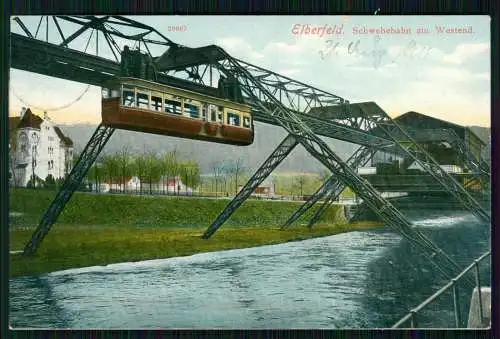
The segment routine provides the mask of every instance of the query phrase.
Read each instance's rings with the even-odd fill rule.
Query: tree
[[[212,171],[213,171],[215,186],[215,192],[217,198],[218,192],[218,184],[220,179],[223,174],[223,165],[219,162],[213,162],[211,165]]]
[[[180,169],[184,183],[186,186],[186,193],[187,191],[187,187],[190,187],[194,189],[198,184],[200,180],[200,171],[201,173],[200,167],[198,162],[192,160],[188,160],[180,164]]]
[[[122,188],[122,192],[125,191],[126,182],[126,178],[133,175],[133,162],[131,158],[129,145],[124,145],[121,149],[116,156],[118,174],[120,178],[120,183]]]
[[[203,193],[203,188],[204,180],[200,175],[199,180],[199,184],[198,195],[202,195]]]
[[[118,182],[119,178],[119,162],[117,156],[113,155],[104,155],[102,159],[104,172],[106,177],[107,177],[110,184]]]
[[[161,171],[159,158],[158,158],[157,154],[153,151],[149,151],[146,155],[146,176],[149,183],[150,193],[151,195],[152,193],[152,187],[153,181],[158,182],[160,179],[161,175],[160,171]]]
[[[159,166],[160,176],[166,177],[168,183],[169,179],[179,174],[179,166],[177,156],[177,150],[176,149],[164,154],[159,161]],[[163,191],[165,192],[164,179],[162,183],[163,187]]]
[[[240,179],[244,172],[243,161],[240,157],[235,161],[228,161],[225,165],[225,170],[232,180],[233,180],[235,189],[235,194],[239,193],[238,192],[239,179]]]
[[[142,195],[143,189],[143,182],[146,180],[147,176],[147,161],[146,156],[145,154],[141,154],[137,156],[136,156],[134,160],[134,166],[135,172],[140,181],[139,185],[140,187],[140,192]]]
[[[300,196],[303,197],[303,189],[305,182],[306,184],[307,178],[303,175],[301,175],[295,178],[296,184],[298,187],[300,191]]]
[[[44,182],[41,178],[36,175],[32,175],[29,180],[27,184],[27,187],[30,187],[35,188],[38,184],[38,186],[43,187],[44,183]]]
[[[45,180],[44,187],[44,188],[52,190],[54,190],[56,186],[56,183],[54,177],[50,174],[48,174]]]

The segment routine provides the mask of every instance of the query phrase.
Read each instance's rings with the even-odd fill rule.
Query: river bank
[[[190,255],[198,253],[275,244],[331,235],[356,230],[378,227],[381,223],[369,222],[346,223],[342,206],[332,204],[313,230],[301,225],[309,219],[318,207],[312,208],[298,221],[299,225],[283,230],[279,228],[299,206],[301,202],[291,202],[248,200],[230,217],[224,225],[211,239],[205,240],[200,236],[227,204],[228,200],[219,200],[181,197],[124,196],[100,195],[76,192],[34,256],[23,258],[19,253],[30,238],[42,215],[54,197],[55,191],[17,189],[11,190],[10,199],[11,222],[10,229],[10,262],[10,277],[34,275],[72,268]]]
[[[34,275],[67,269],[91,266],[103,266],[114,263],[184,256],[206,252],[252,247],[296,241],[332,235],[344,232],[372,228],[380,226],[376,223],[360,222],[352,224],[341,224],[319,225],[310,230],[306,227],[295,227],[282,230],[277,227],[223,227],[210,240],[201,239],[204,229],[198,228],[139,228],[128,225],[112,226],[57,225],[46,238],[39,250],[33,257],[24,257],[20,254],[12,254],[10,260],[10,277]],[[33,230],[11,230],[11,250],[20,251],[29,239]]]

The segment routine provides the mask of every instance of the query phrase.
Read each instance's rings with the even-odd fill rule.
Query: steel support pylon
[[[233,199],[219,215],[209,228],[206,231],[203,236],[204,240],[210,238],[234,212],[255,190],[270,174],[290,153],[298,143],[296,139],[293,135],[289,134],[280,144],[266,160]]]
[[[347,187],[343,184],[333,175],[303,204],[299,208],[296,212],[294,212],[290,218],[283,224],[282,229],[290,225],[294,222],[310,209],[314,204],[325,196],[329,196],[334,192],[338,192],[334,199]],[[367,147],[359,147],[350,157],[347,161],[347,165],[355,169],[360,166],[364,166],[369,161],[373,154],[374,150]]]
[[[42,218],[37,228],[29,241],[24,248],[23,255],[27,255],[34,254],[41,244],[44,238],[49,232],[51,228],[70,199],[75,190],[79,187],[83,179],[101,151],[108,141],[115,129],[100,124],[97,128],[71,171],[64,181],[56,196]]]
[[[226,57],[222,60],[212,60],[213,64],[223,73],[238,80],[244,93],[255,99],[260,109],[276,119],[287,132],[293,135],[308,152],[318,160],[343,182],[365,201],[368,206],[391,228],[409,239],[413,245],[419,245],[424,254],[429,258],[444,275],[451,278],[460,272],[460,266],[457,264],[429,239],[417,230],[412,228],[411,224],[390,202],[385,199],[365,180],[346,164],[296,115],[292,109],[288,108],[270,92],[265,83],[255,79],[251,72],[252,66],[234,59],[221,48],[217,49]],[[270,106],[263,103],[260,98],[265,98]]]

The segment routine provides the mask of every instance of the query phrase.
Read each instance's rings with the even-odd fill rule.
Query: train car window
[[[134,88],[128,86],[124,86],[123,88],[122,99],[122,105],[127,106],[134,106],[135,104],[135,93]]]
[[[137,107],[142,108],[149,109],[149,95],[146,93],[137,92]]]
[[[185,114],[194,119],[199,119],[199,107],[195,105],[189,104],[184,104],[184,110]]]
[[[178,115],[182,114],[182,111],[181,102],[172,100],[165,99],[165,112],[171,113],[174,114],[178,114]]]
[[[240,123],[240,115],[236,113],[232,112],[228,112],[227,115],[227,122],[225,122],[229,125],[238,126],[242,125]]]
[[[249,117],[244,117],[243,120],[243,127],[247,128],[251,128],[251,124],[250,119]]]
[[[119,98],[120,96],[120,90],[118,89],[111,89],[110,99],[111,98]]]
[[[211,119],[212,122],[216,122],[217,120],[217,109],[214,107],[216,106],[210,105]]]
[[[152,94],[151,99],[151,108],[156,111],[162,111],[162,98],[157,96],[153,96]]]
[[[105,88],[102,88],[102,98],[105,99],[109,98],[110,97],[109,94],[109,89]]]

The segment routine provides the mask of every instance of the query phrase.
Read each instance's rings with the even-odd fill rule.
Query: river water
[[[433,266],[400,236],[388,230],[352,232],[304,241],[255,248],[208,253],[185,257],[67,270],[35,277],[14,278],[10,282],[10,321],[13,327],[76,328],[372,328],[389,327],[446,283]],[[419,211],[406,215],[427,235],[463,267],[490,248],[489,227],[480,224],[471,214],[463,212],[438,213],[430,211]],[[425,327],[453,327],[453,301],[450,294],[445,294],[420,316],[420,326]],[[465,322],[470,294],[462,288],[460,298],[463,317]],[[489,285],[490,269],[481,271],[483,283]]]

